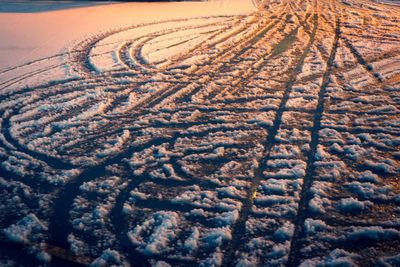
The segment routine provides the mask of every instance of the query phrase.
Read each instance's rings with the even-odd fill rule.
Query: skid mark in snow
[[[311,137],[310,150],[307,162],[306,172],[300,196],[301,196],[299,203],[298,213],[296,221],[296,225],[291,242],[291,247],[288,259],[288,266],[298,266],[298,261],[297,256],[300,248],[298,242],[299,237],[302,231],[306,217],[305,213],[306,211],[313,179],[315,172],[315,161],[319,139],[319,132],[321,129],[321,121],[324,108],[324,103],[326,95],[326,90],[329,85],[332,72],[340,35],[340,20],[338,19],[336,23],[335,36],[333,47],[327,63],[327,67],[323,77],[322,83],[318,97],[318,101],[317,108],[314,115],[313,128],[311,132]]]
[[[399,135],[400,81],[398,59],[400,35],[398,8],[368,1],[349,0],[343,1],[272,1],[252,1],[257,8],[254,14],[171,20],[123,27],[96,34],[78,43],[63,53],[4,70],[0,74],[0,212],[0,245],[0,263],[30,264],[20,259],[28,253],[30,262],[73,265],[199,266],[306,266],[343,264],[365,266],[388,265],[398,262],[400,239]]]

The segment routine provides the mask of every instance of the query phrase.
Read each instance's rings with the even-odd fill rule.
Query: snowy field
[[[55,2],[29,3],[0,1],[0,266],[316,266],[400,266],[400,6],[364,0],[215,0],[206,2],[152,3],[87,3]]]

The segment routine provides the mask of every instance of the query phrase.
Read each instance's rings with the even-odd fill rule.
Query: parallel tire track
[[[301,196],[298,206],[298,212],[295,224],[295,228],[291,243],[291,247],[289,256],[287,266],[298,266],[299,262],[300,240],[303,230],[304,224],[307,214],[308,203],[310,199],[310,189],[312,185],[315,174],[315,166],[317,147],[320,139],[319,132],[322,128],[321,121],[323,114],[327,87],[329,86],[330,80],[334,67],[334,61],[336,56],[336,52],[339,44],[340,34],[340,20],[338,19],[336,23],[335,36],[333,45],[327,64],[327,68],[323,76],[322,84],[319,92],[317,108],[314,115],[313,124],[311,135],[310,152],[308,156],[306,171],[300,196]]]
[[[272,127],[268,133],[268,137],[264,145],[264,154],[258,165],[260,166],[255,171],[255,175],[247,192],[247,197],[243,204],[243,208],[240,212],[239,218],[234,226],[232,233],[232,237],[233,243],[228,248],[225,254],[222,266],[231,266],[235,258],[234,254],[239,246],[243,245],[243,241],[245,237],[245,225],[251,211],[253,205],[254,197],[260,182],[263,178],[263,171],[266,169],[267,163],[270,158],[271,149],[275,143],[275,139],[281,124],[284,111],[297,76],[301,72],[305,59],[308,54],[310,49],[314,42],[318,27],[318,15],[314,13],[313,20],[314,25],[311,37],[304,51],[300,57],[297,63],[290,79],[286,84],[285,91],[275,116],[274,122]]]

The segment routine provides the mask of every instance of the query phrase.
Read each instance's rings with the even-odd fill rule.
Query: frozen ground
[[[247,14],[255,10],[251,1],[244,0],[213,0],[209,2],[202,2],[170,3],[166,2],[158,3],[122,3],[94,2],[52,1],[10,1],[0,0],[0,69],[15,66],[32,60],[49,56],[62,52],[65,48],[73,45],[74,41],[78,41],[99,32],[118,27],[130,26],[134,24],[156,21],[168,20],[178,18],[188,18],[218,15],[232,15]],[[54,10],[52,13],[47,11]]]
[[[226,1],[192,3],[116,4],[26,14],[0,14],[2,69],[0,73],[0,266],[52,265],[57,266],[137,266],[400,266],[400,8],[374,2],[353,0],[333,1]],[[23,49],[6,49],[14,46],[31,48]]]

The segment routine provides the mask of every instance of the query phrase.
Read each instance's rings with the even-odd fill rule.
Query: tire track
[[[131,191],[151,181],[167,192],[179,192],[187,186],[197,185],[202,190],[217,191],[218,185],[209,180],[212,176],[225,186],[232,182],[241,193],[237,199],[242,205],[238,219],[231,229],[232,241],[223,241],[219,248],[223,266],[233,266],[238,256],[245,255],[246,243],[253,237],[246,234],[246,223],[255,216],[253,210],[258,186],[264,181],[269,162],[278,158],[271,153],[275,145],[286,143],[278,139],[281,130],[291,130],[303,122],[302,130],[311,132],[311,141],[289,141],[288,145],[310,145],[295,223],[294,233],[291,238],[287,266],[298,266],[303,260],[318,254],[300,255],[305,242],[304,223],[308,216],[308,205],[310,190],[316,175],[316,151],[321,138],[319,131],[325,127],[344,134],[387,134],[395,137],[400,135],[391,119],[397,115],[394,93],[385,92],[386,83],[370,65],[381,59],[389,59],[398,54],[396,49],[370,56],[358,51],[351,34],[342,31],[347,30],[344,18],[363,17],[353,14],[335,20],[333,15],[338,13],[334,8],[335,1],[297,1],[280,2],[252,1],[258,9],[247,21],[245,16],[221,16],[220,27],[184,19],[135,25],[110,30],[78,43],[70,53],[56,55],[47,59],[68,55],[69,61],[55,67],[70,65],[81,77],[24,88],[12,88],[0,92],[1,104],[12,101],[18,104],[12,107],[6,104],[0,108],[2,136],[0,158],[5,161],[11,156],[19,152],[42,162],[52,171],[81,167],[81,174],[67,182],[65,186],[48,186],[45,181],[34,181],[39,175],[38,171],[24,182],[34,191],[54,199],[48,233],[48,245],[62,250],[71,265],[68,236],[71,232],[91,248],[90,257],[96,257],[106,245],[94,246],[103,242],[102,237],[74,229],[71,222],[77,216],[85,217],[88,211],[76,211],[73,206],[75,199],[81,197],[94,206],[102,203],[95,194],[82,192],[79,187],[86,182],[100,180],[116,172],[126,186],[114,196],[106,223],[100,227],[110,236],[110,243],[129,263],[149,266],[159,260],[177,266],[193,266],[213,255],[212,248],[201,247],[190,256],[180,258],[176,244],[171,241],[170,254],[148,255],[132,244],[126,235],[128,228],[142,223],[144,217],[134,214],[127,217],[123,211],[124,203],[129,201]],[[392,97],[392,109],[381,111],[392,127],[373,127],[373,123],[367,125],[322,123],[323,114],[333,115],[331,120],[336,121],[335,114],[354,118],[368,114],[373,115],[375,111],[348,110],[346,105],[338,105],[348,97],[332,96],[331,100],[338,106],[332,111],[324,111],[331,84],[331,77],[336,74],[338,86],[346,86],[346,79],[340,80],[340,72],[347,72],[361,66],[375,79],[373,83],[385,97]],[[169,151],[180,151],[166,161],[183,181],[166,181],[161,178],[154,178],[152,172],[160,169],[164,159],[156,160],[156,165],[147,166],[143,174],[135,176],[128,162],[133,153],[149,150],[156,154],[166,144]],[[135,205],[138,211],[146,210],[151,215],[160,211],[183,212],[189,213],[197,207],[193,203],[181,205],[173,202],[167,193],[165,199],[152,198],[137,201]],[[254,176],[242,176],[242,169],[218,175],[216,169],[228,162],[237,161],[244,168],[249,168],[245,157],[254,157],[255,144],[263,148],[262,158],[258,158]],[[145,47],[152,44],[156,47],[150,53],[173,48],[200,39],[205,40],[169,59],[147,60]],[[91,156],[117,141],[125,130],[129,130],[131,136],[122,143],[122,148],[102,158],[96,158],[92,166],[76,163],[83,156]],[[81,123],[73,126],[80,133],[76,135],[58,128],[57,124],[78,118],[106,98],[108,105],[100,113],[83,118]],[[53,114],[37,112],[46,101],[55,106],[67,102],[76,103],[78,98],[67,94],[81,91],[88,97],[72,109]],[[297,86],[314,83],[320,77],[322,81],[309,94],[318,93],[315,110],[291,104],[295,94],[306,101],[314,100]],[[1,84],[6,89],[35,77],[43,72],[53,70],[51,65],[12,77]],[[134,38],[112,43],[114,37],[129,35],[129,31],[153,25],[166,29],[158,31],[154,29]],[[354,220],[345,223],[342,217],[336,220],[324,216],[327,225],[370,227],[376,225]],[[197,225],[205,232],[219,226],[205,219],[184,217],[189,226]],[[337,69],[335,58],[342,47],[357,60]],[[313,66],[309,54],[325,62],[327,66],[308,76],[299,76]],[[61,144],[54,154],[41,153],[49,146],[40,137],[53,139]],[[230,153],[215,161],[198,156],[212,154],[219,146]],[[335,33],[333,46],[326,44],[319,36],[324,30]],[[44,62],[44,58],[0,72],[9,73]],[[188,67],[183,62],[204,54],[206,56],[202,63]],[[185,241],[189,230],[178,226],[177,242]],[[375,145],[377,153],[395,153],[395,148]],[[352,170],[360,172],[366,169],[343,159],[344,165]],[[217,218],[223,210],[216,206],[203,209]],[[373,92],[347,89],[350,96],[377,94]],[[300,115],[300,122],[285,121],[289,112]],[[194,29],[197,35],[190,37],[184,35],[174,36],[177,32]],[[381,24],[369,36],[377,36],[386,30]],[[101,57],[112,56],[113,63],[101,65]],[[343,12],[358,12],[361,7],[345,8],[343,3]],[[10,172],[4,173],[7,180],[19,180]],[[43,115],[43,121],[33,127],[28,126]],[[372,101],[376,105],[388,104],[386,99]],[[40,132],[53,125],[57,126],[42,136]],[[254,94],[240,96],[241,91],[254,90]],[[367,6],[362,8],[370,16],[377,11],[370,11]],[[195,164],[185,156],[199,157]],[[265,69],[267,78],[256,76]],[[368,149],[374,145],[362,143],[362,148]],[[286,64],[283,71],[278,72],[279,64]],[[209,86],[208,94],[202,95],[205,86]],[[38,144],[35,150],[25,144]],[[181,148],[193,144],[193,150]],[[178,27],[164,24],[183,23]],[[341,160],[346,154],[335,153]],[[276,32],[285,32],[278,37],[274,36]],[[236,98],[223,99],[226,94]],[[302,36],[307,43],[299,44]],[[269,234],[261,231],[257,236]],[[100,94],[91,97],[92,91]],[[362,34],[361,29],[357,29],[356,34]],[[161,40],[169,43],[163,47]],[[360,82],[363,90],[368,87]],[[103,52],[109,46],[115,47]],[[234,77],[236,69],[239,77]],[[58,253],[50,249],[50,254]]]
[[[84,183],[92,180],[105,174],[106,172],[106,167],[115,164],[123,162],[123,159],[128,158],[135,152],[141,151],[152,146],[157,146],[166,143],[173,143],[177,138],[181,138],[194,136],[199,137],[204,136],[212,132],[217,132],[223,130],[225,127],[220,127],[215,129],[206,129],[205,131],[192,133],[180,134],[177,132],[172,134],[171,137],[163,137],[152,140],[145,144],[138,146],[131,146],[126,150],[106,160],[99,165],[86,169],[75,179],[63,187],[57,199],[54,204],[54,210],[59,212],[53,214],[50,220],[49,231],[50,236],[49,239],[50,243],[60,247],[66,247],[67,236],[71,231],[72,227],[69,221],[69,211],[75,197],[79,195],[79,187]],[[118,212],[122,212],[122,208],[121,210]],[[119,216],[115,216],[116,219]]]
[[[171,96],[184,89],[180,86],[176,86],[171,88],[167,87],[156,91],[155,93],[151,95],[146,99],[137,104],[130,108],[130,110],[142,110],[142,113],[146,109],[152,108],[159,104],[165,99]],[[212,59],[212,62],[208,62],[204,67],[199,69],[195,71],[198,75],[205,72],[208,73],[215,71],[209,69],[209,66],[218,65],[215,63],[219,60],[225,60],[227,54],[232,53],[230,50],[225,50],[216,57],[217,58]],[[244,42],[246,47],[250,47],[252,42],[254,42],[259,38],[261,33],[268,28],[268,26],[259,33],[252,37],[247,41],[242,41],[242,47]],[[193,94],[190,92],[186,92],[184,97],[181,96],[181,98],[189,98]],[[194,73],[194,71],[187,73],[190,74]],[[233,59],[229,59],[232,60],[236,57],[236,53]],[[222,67],[218,67],[217,71]]]
[[[210,94],[209,99],[211,103],[213,103],[212,99],[216,98],[219,94],[222,94],[227,91],[230,91],[231,94],[233,94],[240,90],[244,88],[252,81],[251,79],[258,74],[259,71],[272,60],[287,51],[292,44],[295,40],[299,29],[304,26],[309,16],[306,15],[305,19],[294,29],[288,34],[284,36],[284,37],[278,44],[273,47],[271,51],[266,53],[261,56],[261,59],[265,57],[262,64],[258,64],[258,60],[250,69],[252,71],[247,71],[244,75],[240,77],[240,81],[233,88],[229,87],[225,89],[220,92],[216,91],[215,93]],[[289,19],[287,16],[286,23],[287,23]],[[283,31],[282,27],[279,31]],[[284,27],[287,25],[285,23]],[[257,97],[254,98],[257,99]]]
[[[285,91],[276,114],[272,128],[268,131],[268,137],[264,145],[264,156],[259,162],[259,166],[255,171],[255,175],[248,190],[247,197],[239,214],[239,218],[234,226],[232,233],[232,242],[226,250],[223,260],[222,266],[233,266],[234,255],[240,246],[244,244],[246,223],[251,211],[253,205],[255,193],[261,180],[263,179],[263,171],[266,169],[267,163],[270,158],[271,149],[275,143],[275,138],[281,125],[283,113],[284,113],[291,92],[297,76],[301,71],[306,57],[310,50],[317,32],[318,26],[318,14],[313,14],[313,29],[311,37],[304,51],[298,61],[292,75],[286,84]]]
[[[379,83],[383,83],[383,80],[379,73],[378,73],[374,71],[372,66],[366,62],[366,61],[363,57],[346,37],[341,37],[345,44],[357,60],[360,65]]]
[[[295,228],[291,243],[287,266],[298,266],[299,264],[300,240],[303,230],[304,223],[307,216],[308,203],[310,198],[310,193],[309,192],[313,182],[313,178],[315,175],[315,166],[317,147],[320,139],[319,132],[322,128],[321,121],[324,110],[324,106],[327,88],[330,82],[330,77],[333,71],[336,52],[339,44],[340,34],[340,20],[338,19],[336,23],[335,37],[330,56],[327,63],[327,68],[324,74],[322,83],[318,97],[318,102],[313,121],[313,127],[311,133],[310,153],[308,157],[306,170],[306,174],[303,181],[303,185],[301,191],[297,217],[295,223]]]
[[[141,70],[149,73],[158,72],[158,69],[156,65],[147,63],[142,54],[142,50],[144,46],[152,43],[154,39],[174,33],[182,31],[205,28],[215,25],[214,23],[208,23],[210,24],[205,24],[193,26],[185,26],[166,30],[162,30],[157,32],[153,32],[149,35],[137,37],[136,39],[126,43],[118,50],[119,57],[124,64],[129,68],[133,70],[137,68]],[[200,44],[191,49],[188,54],[192,54],[195,50],[203,45],[201,42]],[[136,51],[133,58],[132,58],[130,50]],[[186,39],[180,44],[190,41],[190,39]],[[229,27],[223,27],[220,31],[226,30]],[[135,41],[140,41],[138,40],[145,39],[134,45]],[[206,41],[211,37],[205,38],[203,42],[208,42]],[[171,47],[163,47],[163,49],[167,49]],[[193,38],[200,38],[197,36]],[[224,23],[228,25],[228,22]]]

